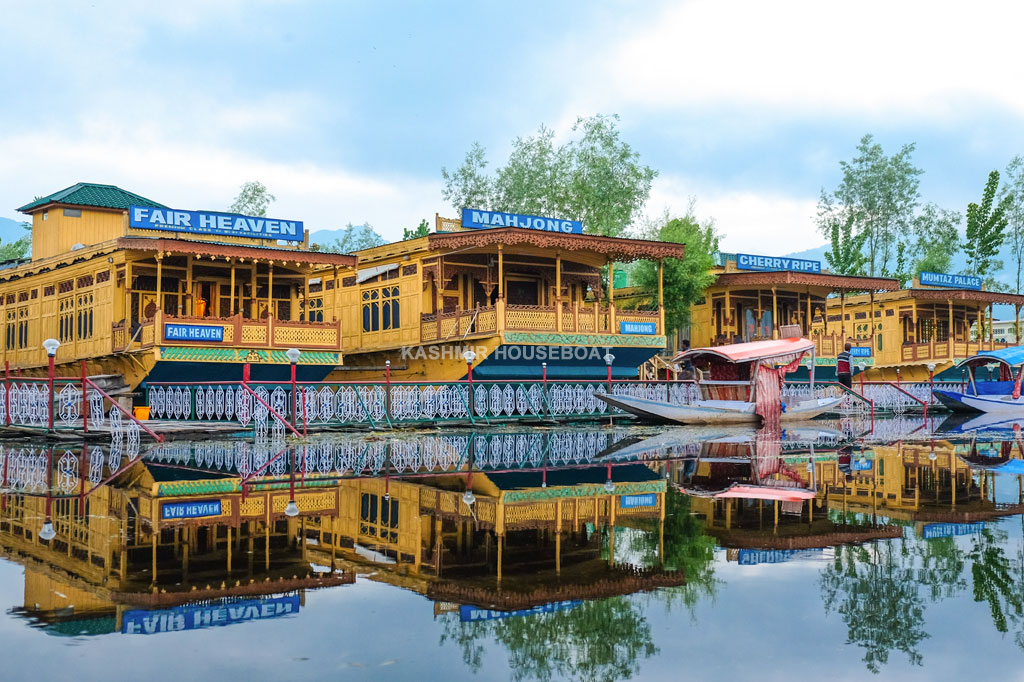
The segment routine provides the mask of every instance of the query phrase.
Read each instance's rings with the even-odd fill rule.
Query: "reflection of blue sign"
[[[941,273],[936,273],[921,271],[919,280],[921,285],[928,286],[933,286],[950,287],[962,289],[980,290],[982,285],[982,281],[980,277],[964,275],[960,275]]]
[[[569,610],[581,604],[582,600],[570,600],[540,605],[529,609],[523,609],[511,611],[496,611],[469,605],[460,605],[459,612],[461,622],[467,622],[493,620],[517,616],[525,616]]]
[[[620,320],[620,334],[657,335],[657,325],[653,322],[640,322]]]
[[[788,271],[821,273],[821,262],[801,259],[771,257],[747,254],[737,254],[737,268],[743,270],[772,271]]]
[[[164,336],[166,340],[189,341],[222,342],[224,334],[223,327],[219,326],[179,324],[165,324]]]
[[[273,618],[298,613],[300,608],[300,600],[298,594],[289,596],[199,605],[187,605],[165,610],[133,610],[124,612],[122,634],[154,634],[228,625],[236,623]]]
[[[856,471],[871,471],[873,464],[873,460],[853,460],[851,463],[851,470]]]
[[[851,357],[872,357],[872,348],[868,346],[851,346],[850,353]]]
[[[972,523],[936,523],[924,525],[922,529],[922,538],[929,539],[969,535],[980,533],[985,529],[985,522],[974,522]]]
[[[622,495],[619,497],[620,503],[620,508],[626,509],[648,507],[657,507],[657,495],[653,493],[647,494]]]
[[[221,501],[219,500],[209,500],[182,502],[164,502],[161,508],[161,519],[166,520],[172,520],[198,518],[216,516],[221,516]]]
[[[149,207],[131,206],[129,210],[129,224],[131,228],[198,234],[209,234],[257,239],[265,239],[295,241],[303,241],[304,237],[303,221],[290,221],[217,212],[179,210]]]
[[[795,558],[816,558],[823,552],[823,548],[808,548],[810,549],[788,550],[772,550],[740,549],[738,553],[738,564],[743,565],[772,564],[785,562]]]
[[[462,226],[476,228],[517,227],[545,231],[564,233],[574,233],[578,234],[583,232],[583,222],[545,217],[463,208],[461,222]]]

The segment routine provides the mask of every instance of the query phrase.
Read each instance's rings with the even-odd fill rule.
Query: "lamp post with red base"
[[[48,356],[48,377],[49,399],[48,431],[53,431],[54,411],[55,358],[57,350],[61,344],[59,340],[52,338],[44,340],[42,344]]]

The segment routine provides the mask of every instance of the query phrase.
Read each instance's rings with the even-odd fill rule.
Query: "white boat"
[[[1021,378],[1024,371],[1024,345],[982,352],[960,363],[957,367],[967,371],[968,383],[963,391],[942,390],[934,389],[933,394],[937,400],[953,412],[990,413],[1024,418],[1024,398],[1021,394]],[[999,380],[982,381],[978,379],[977,372],[980,367],[993,365],[997,367],[999,374]],[[1014,380],[1014,368],[1018,369]]]
[[[674,359],[676,363],[687,360],[708,373],[710,379],[697,382],[702,398],[689,404],[676,404],[623,395],[595,394],[597,398],[609,405],[643,418],[687,424],[727,424],[758,423],[771,411],[777,411],[780,421],[797,421],[808,420],[835,409],[843,397],[815,398],[787,403],[780,397],[779,377],[799,362],[806,353],[811,352],[813,365],[814,342],[804,338],[789,338],[695,349],[681,353]],[[815,385],[811,374],[811,389]]]

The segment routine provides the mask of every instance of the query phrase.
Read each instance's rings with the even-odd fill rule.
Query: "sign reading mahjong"
[[[480,228],[514,227],[553,232],[579,234],[583,232],[582,222],[578,221],[503,212],[463,208],[461,223],[463,227]]]
[[[265,239],[303,242],[304,236],[303,222],[207,211],[193,211],[150,207],[130,206],[129,211],[129,224],[131,228],[197,234],[208,234],[256,239]]]
[[[922,271],[919,278],[921,286],[932,286],[976,290],[980,290],[982,286],[982,281],[980,277],[967,275],[962,275],[942,273],[937,273]]]
[[[741,270],[772,271],[793,271],[798,272],[821,273],[821,262],[794,258],[782,258],[738,253],[736,257],[737,268]]]

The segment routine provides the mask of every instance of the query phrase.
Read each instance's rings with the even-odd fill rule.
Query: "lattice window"
[[[29,315],[28,306],[23,306],[18,308],[17,348],[23,349],[28,347],[29,327]]]
[[[58,304],[59,329],[58,338],[63,343],[74,341],[74,323],[75,319],[74,300],[74,296],[67,296],[59,299]]]
[[[302,303],[302,308],[300,314],[300,321],[304,321],[317,322],[324,322],[323,301],[322,297],[315,297],[307,300]]]
[[[363,332],[397,329],[401,327],[400,316],[399,287],[395,286],[386,286],[381,288],[367,289],[362,292],[362,303]]]
[[[17,310],[9,309],[6,314],[6,324],[5,345],[5,349],[9,351],[12,350],[16,347],[16,341],[15,343],[17,324]]]
[[[76,327],[77,337],[80,339],[91,339],[93,336],[93,324],[94,320],[93,301],[93,294],[90,292],[81,293],[77,296]]]
[[[380,495],[364,492],[361,496],[360,517],[360,533],[390,543],[398,543],[398,501],[394,499],[388,499]]]

